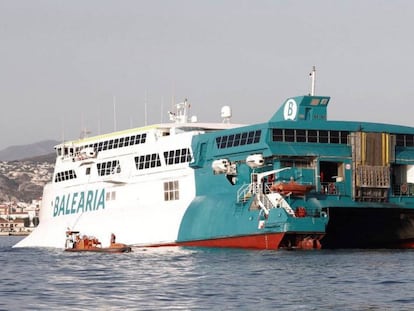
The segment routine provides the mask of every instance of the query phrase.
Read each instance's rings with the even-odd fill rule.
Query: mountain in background
[[[54,153],[54,146],[60,143],[55,140],[46,140],[35,143],[26,145],[11,146],[5,149],[0,150],[0,161],[9,161],[22,160],[35,157],[49,155]]]
[[[17,146],[12,146],[0,151],[0,204],[6,202],[23,202],[30,203],[32,200],[41,198],[44,185],[52,180],[56,155],[53,147],[59,143],[53,140],[48,140],[32,144]]]

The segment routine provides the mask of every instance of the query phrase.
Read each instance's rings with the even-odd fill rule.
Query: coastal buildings
[[[9,202],[0,204],[0,235],[16,234],[26,234],[31,232],[34,227],[38,225],[39,221],[40,200],[34,200],[29,204],[22,202],[17,203],[15,202]]]
[[[54,164],[47,162],[25,161],[0,161],[0,235],[11,234],[24,234],[30,232],[39,223],[38,218],[42,192],[44,186],[52,177]]]

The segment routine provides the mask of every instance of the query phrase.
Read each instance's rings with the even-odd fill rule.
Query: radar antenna
[[[221,115],[223,124],[224,123],[230,123],[230,120],[232,116],[232,112],[230,106],[223,106],[221,110]]]

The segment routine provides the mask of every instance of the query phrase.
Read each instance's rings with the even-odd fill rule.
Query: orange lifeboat
[[[67,239],[66,240],[65,251],[72,252],[104,252],[115,253],[130,252],[132,248],[127,245],[122,243],[116,243],[114,234],[111,235],[111,241],[109,247],[102,247],[101,242],[97,238],[89,236],[84,235],[80,237],[79,231],[67,231],[66,234]]]
[[[301,218],[305,217],[307,216],[307,212],[305,208],[303,207],[298,207],[295,212],[295,216]]]
[[[270,187],[271,191],[278,192],[285,195],[289,194],[294,195],[304,195],[313,189],[314,189],[314,185],[308,185],[300,184],[294,181],[291,181],[287,183],[282,182],[280,183],[274,184]]]

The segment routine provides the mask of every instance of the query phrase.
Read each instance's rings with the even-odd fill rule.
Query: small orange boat
[[[72,231],[70,230],[66,232],[66,240],[65,251],[72,252],[103,252],[114,253],[131,252],[131,247],[125,244],[121,243],[115,243],[115,235],[111,233],[111,239],[109,247],[102,247],[101,242],[97,238],[89,236],[83,235],[81,238],[79,231]]]
[[[271,191],[278,192],[284,195],[289,195],[287,194],[296,195],[304,195],[314,189],[314,185],[310,185],[298,184],[298,183],[294,181],[289,181],[291,182],[285,183],[281,182],[281,183],[274,184],[270,187]]]

